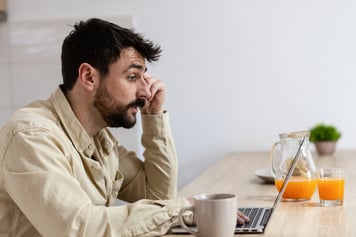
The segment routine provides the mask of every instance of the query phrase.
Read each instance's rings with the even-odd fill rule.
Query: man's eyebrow
[[[143,70],[145,72],[148,70],[147,67],[144,66],[140,64],[136,64],[134,63],[130,65],[128,69],[133,68],[140,69],[138,70]]]

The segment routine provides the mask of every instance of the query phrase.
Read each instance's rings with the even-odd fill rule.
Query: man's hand
[[[238,210],[237,221],[239,224],[243,224],[250,221],[248,217],[241,212],[239,211]]]
[[[166,89],[164,83],[158,79],[154,78],[147,73],[144,74],[144,79],[146,82],[148,89],[150,93],[147,97],[145,107],[141,108],[141,112],[144,114],[158,114],[163,112],[163,105],[165,98]]]

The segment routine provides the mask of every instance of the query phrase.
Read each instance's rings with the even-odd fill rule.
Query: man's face
[[[138,107],[143,107],[145,104],[145,99],[147,96],[147,85],[144,79],[144,74],[146,70],[145,60],[134,48],[127,48],[123,50],[122,49],[119,60],[109,66],[109,73],[105,78],[101,78],[93,104],[109,127],[119,127],[130,128],[134,126],[136,122],[136,115],[138,111]]]

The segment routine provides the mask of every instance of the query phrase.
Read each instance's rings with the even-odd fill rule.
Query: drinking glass
[[[341,168],[320,168],[317,173],[317,177],[318,189],[320,201],[321,206],[329,207],[330,206],[339,206],[343,205],[344,193],[344,170]]]

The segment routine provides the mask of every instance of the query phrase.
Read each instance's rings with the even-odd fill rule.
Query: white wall
[[[161,45],[164,50],[162,59],[150,68],[150,72],[166,82],[168,93],[166,107],[170,112],[173,131],[180,160],[180,170],[179,185],[182,186],[207,167],[230,151],[261,150],[269,150],[280,132],[305,129],[317,123],[322,122],[336,125],[342,131],[342,137],[338,145],[339,149],[351,149],[356,147],[356,129],[354,103],[356,99],[355,67],[356,63],[356,29],[353,24],[356,20],[356,1],[350,0],[269,0],[211,0],[207,1],[199,0],[133,0],[111,1],[65,0],[59,1],[37,0],[10,0],[8,8],[9,22],[66,18],[111,17],[126,15],[132,16],[135,29]],[[10,82],[9,88],[15,93],[19,90],[19,86]],[[2,29],[4,24],[0,24],[0,39],[4,38]],[[4,107],[0,111],[0,115],[8,113]],[[136,142],[139,138],[130,136],[131,142]],[[7,66],[0,63],[0,69]],[[25,77],[26,72],[18,75]]]

